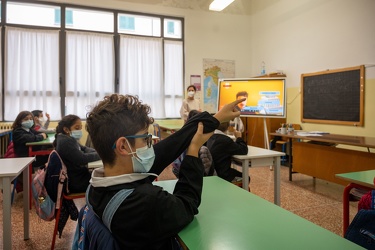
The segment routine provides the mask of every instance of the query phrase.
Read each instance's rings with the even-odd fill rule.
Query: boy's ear
[[[129,151],[130,153],[131,151],[129,148],[128,144],[126,140],[126,138],[122,137],[121,137],[117,139],[116,143],[115,148],[118,152],[119,154],[124,155],[129,155]]]

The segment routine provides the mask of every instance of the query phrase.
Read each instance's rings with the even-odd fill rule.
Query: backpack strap
[[[132,193],[134,189],[122,189],[114,195],[105,208],[102,218],[103,222],[110,231],[112,232],[110,228],[112,219],[114,215],[118,208],[125,199]]]
[[[110,226],[111,226],[111,222],[114,215],[118,208],[121,204],[134,190],[134,188],[132,189],[123,189],[117,192],[111,199],[108,203],[105,208],[102,216],[102,220],[104,224],[109,230],[111,232],[112,232]],[[91,183],[87,188],[86,193],[86,203],[89,208],[96,214],[91,205],[89,202],[88,197],[89,191],[91,187]]]

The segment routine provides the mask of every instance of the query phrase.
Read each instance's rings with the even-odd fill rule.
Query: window
[[[143,102],[151,106],[152,110],[151,116],[155,117],[165,117],[165,113],[163,77],[163,61],[162,38],[143,37],[138,37],[126,35],[122,35],[120,39],[120,85],[119,94],[125,94],[138,95]]]
[[[59,49],[59,31],[38,30],[6,27],[5,69],[4,86],[5,109],[4,120],[13,121],[16,117],[19,111],[39,109],[44,110],[51,114],[51,119],[61,119],[60,107],[59,77],[58,67]]]
[[[123,30],[133,32],[135,31],[135,20],[134,16],[128,16],[123,15],[119,16],[119,26],[121,30]]]
[[[114,50],[113,35],[99,34],[95,33],[68,31],[66,38],[66,96],[65,100],[66,106],[65,114],[75,114],[84,119],[88,110],[89,111],[91,106],[102,100],[104,96],[114,93]]]
[[[66,27],[70,29],[87,30],[95,31],[110,32],[114,32],[114,28],[113,19],[114,14],[110,12],[97,11],[91,10],[80,9],[66,8]]]
[[[170,38],[182,38],[182,24],[181,20],[171,19],[164,19],[164,36]]]
[[[164,78],[165,98],[165,112],[166,117],[179,117],[179,113],[181,105],[183,98],[184,89],[183,80],[183,45],[182,41],[164,41],[164,72],[165,80]]]
[[[183,78],[183,68],[184,62],[183,19],[161,16],[123,12],[118,14],[118,10],[113,10],[44,2],[40,4],[35,1],[14,1],[2,0],[6,8],[6,20],[2,20],[2,27],[5,31],[5,36],[0,36],[0,44],[5,45],[4,55],[0,55],[0,70],[0,100],[0,120],[13,121],[20,110],[41,109],[50,114],[52,120],[60,120],[63,115],[75,114],[84,119],[88,110],[105,96],[115,93],[138,95],[141,100],[152,107],[151,115],[156,118],[178,117],[184,91]],[[65,26],[61,21],[65,10]],[[115,22],[117,26],[118,33],[115,33]]]
[[[118,31],[119,33],[139,35],[152,36],[156,37],[160,37],[161,33],[161,19],[157,17],[147,16],[136,15],[126,14],[119,14],[118,17]]]
[[[60,11],[60,7],[44,5],[30,4],[25,3],[7,2],[7,10],[6,21],[7,23],[18,24],[39,26],[54,27],[59,27],[59,23],[56,23],[55,16],[55,11]]]

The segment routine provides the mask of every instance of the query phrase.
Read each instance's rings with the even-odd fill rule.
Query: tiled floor
[[[300,174],[293,174],[293,182],[289,182],[288,177],[288,167],[281,167],[281,207],[294,213],[339,235],[342,235],[342,194],[344,187],[342,186],[316,179]],[[26,241],[23,240],[23,223],[22,192],[16,196],[15,201],[12,207],[12,229],[13,249],[49,249],[53,233],[54,221],[48,222],[38,219],[34,210],[30,210],[30,239]],[[273,203],[273,172],[267,167],[258,167],[249,169],[251,177],[251,192]],[[61,239],[57,239],[55,249],[70,249],[71,243],[77,222],[69,220],[65,228]],[[170,179],[175,178],[169,167],[160,175],[159,180]],[[0,249],[2,249],[3,240],[2,231],[2,205],[0,211]],[[357,211],[357,203],[352,203],[350,209],[351,220]],[[82,206],[85,200],[80,200],[77,206]],[[2,196],[0,193],[0,202],[2,202]]]

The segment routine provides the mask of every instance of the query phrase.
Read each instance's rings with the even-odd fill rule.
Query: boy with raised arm
[[[104,168],[94,169],[87,198],[95,213],[101,218],[105,207],[114,195],[120,190],[125,189],[129,190],[130,194],[121,204],[114,214],[110,227],[112,234],[117,241],[121,249],[172,249],[175,243],[175,236],[183,228],[192,221],[200,206],[204,171],[202,162],[198,157],[198,150],[211,135],[221,122],[228,121],[240,114],[234,108],[241,100],[227,105],[214,116],[206,112],[202,112],[191,119],[177,132],[156,144],[152,146],[152,137],[148,133],[148,126],[153,123],[153,118],[149,117],[150,108],[147,104],[142,104],[136,96],[112,94],[99,103],[87,116],[87,128],[95,148],[103,161]],[[160,187],[152,185],[152,181],[175,159],[187,148],[187,154],[181,166],[179,179],[172,194],[165,191]]]

